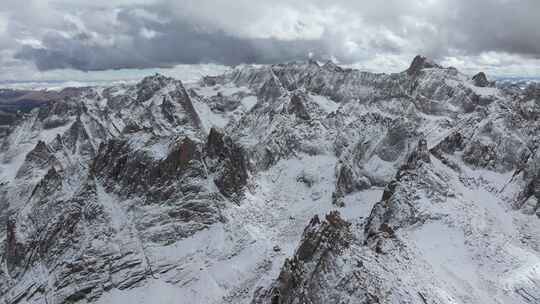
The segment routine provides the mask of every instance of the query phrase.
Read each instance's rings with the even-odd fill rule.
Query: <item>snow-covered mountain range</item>
[[[262,66],[240,66],[220,76],[209,76],[190,84],[156,74],[136,84],[64,89],[53,102],[34,110],[12,123],[0,140],[0,303],[253,303],[277,304],[286,303],[444,303],[540,303],[540,85],[498,86],[481,73],[472,77],[417,55],[408,70],[394,74],[375,74],[312,61]]]

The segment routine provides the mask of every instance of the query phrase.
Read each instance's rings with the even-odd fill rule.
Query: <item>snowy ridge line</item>
[[[0,139],[0,301],[7,303],[174,303],[181,302],[213,304],[246,303],[505,303],[534,303],[538,297],[540,233],[538,132],[540,113],[540,87],[497,86],[481,73],[471,77],[418,55],[406,72],[390,74],[375,74],[312,61],[260,66],[240,66],[222,74],[187,83],[158,74],[132,84],[70,89],[70,95],[28,113],[12,124]]]

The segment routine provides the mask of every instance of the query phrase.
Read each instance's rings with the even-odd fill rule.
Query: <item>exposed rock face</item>
[[[288,112],[292,114],[294,114],[299,118],[305,120],[310,120],[310,117],[307,111],[301,96],[297,94],[293,94],[291,97],[289,106],[288,107]]]
[[[420,139],[416,148],[410,155],[407,160],[407,161],[402,169],[411,170],[413,170],[419,167],[423,163],[430,163],[430,153],[429,153],[426,140],[422,138],[423,139]]]
[[[106,207],[100,203],[97,185],[89,179],[71,199],[62,202],[57,192],[47,196],[34,195],[29,215],[20,214],[10,218],[8,222],[8,241],[5,248],[8,253],[8,265],[9,279],[6,284],[12,288],[4,296],[9,303],[18,301],[24,298],[31,301],[43,298],[46,292],[50,298],[59,303],[94,299],[113,286],[125,289],[149,275],[146,262],[128,238],[119,238],[109,216],[106,211]],[[37,279],[36,267],[40,265],[50,270],[49,277]],[[105,246],[99,244],[112,240],[119,242],[121,250]],[[86,243],[87,238],[94,242]]]
[[[335,72],[343,72],[344,70],[343,68],[339,66],[335,63],[332,61],[330,60],[326,62],[322,67],[327,70]]]
[[[25,160],[23,164],[17,173],[17,178],[23,178],[32,175],[36,169],[46,170],[52,166],[58,165],[57,161],[54,155],[45,142],[39,141],[36,145],[33,150],[26,155]]]
[[[244,189],[247,183],[248,177],[248,165],[246,157],[246,153],[242,148],[232,141],[230,137],[226,136],[213,127],[210,131],[206,147],[207,164],[211,171],[215,173],[214,181],[221,193],[232,200],[237,202],[242,198]]]
[[[342,194],[349,194],[355,191],[367,189],[370,187],[369,180],[363,179],[361,177],[357,177],[350,167],[344,164],[340,169],[338,176],[336,190],[337,188],[338,193]]]
[[[167,85],[168,81],[173,80],[159,74],[155,74],[154,76],[145,77],[141,82],[137,84],[137,102],[143,102],[148,100],[154,96],[156,92],[157,92],[163,87]]]
[[[526,214],[539,214],[540,206],[537,201],[540,199],[540,158],[537,146],[534,152],[533,150],[527,154],[524,154],[521,168],[516,171],[515,175],[522,174],[526,184],[519,194],[515,204],[517,208],[522,208]]]
[[[77,95],[76,90],[66,89],[60,91],[52,90],[41,90],[37,91],[27,90],[0,89],[0,136],[4,135],[3,131],[5,132],[9,130],[9,126],[14,125],[24,119],[25,114],[34,109],[45,109],[53,107],[57,103],[61,103],[62,99],[73,97]]]
[[[408,75],[418,75],[421,71],[422,69],[433,68],[441,68],[441,66],[437,64],[425,57],[420,55],[417,55],[413,60],[410,66],[407,70]]]
[[[112,191],[119,186],[121,186],[120,192],[128,196],[133,195],[145,195],[154,200],[167,200],[176,195],[182,195],[182,186],[177,184],[177,180],[186,179],[190,177],[204,179],[206,177],[202,162],[202,147],[187,137],[175,144],[165,159],[161,160],[154,160],[143,152],[132,149],[127,141],[113,140],[100,145],[99,152],[92,165],[91,171],[97,176],[103,178],[110,187],[108,190]]]
[[[453,132],[438,144],[430,151],[437,156],[445,153],[453,153],[457,151],[462,151],[464,148],[464,138],[462,134],[456,131],[457,132]]]
[[[333,205],[344,207],[343,197],[348,194],[358,191],[368,189],[372,186],[368,178],[361,176],[360,177],[347,165],[343,165],[338,169],[338,173],[336,186],[336,190],[333,194]]]
[[[525,88],[524,99],[527,100],[539,100],[540,98],[540,84],[536,83],[531,83],[533,84],[528,85],[526,89]]]
[[[286,260],[277,280],[269,290],[263,290],[255,296],[253,303],[284,304],[289,303],[338,303],[332,296],[331,289],[327,295],[323,295],[327,288],[332,288],[326,284],[325,276],[338,275],[332,272],[336,256],[340,255],[350,244],[352,237],[350,230],[350,224],[341,218],[339,212],[330,212],[322,223],[317,216],[313,217],[304,231],[300,244],[292,258]]]
[[[431,179],[432,176],[428,167],[431,163],[430,156],[425,139],[420,139],[417,146],[409,156],[406,162],[397,173],[395,179],[390,182],[386,187],[382,196],[382,201],[376,204],[370,214],[365,227],[366,241],[371,242],[380,237],[386,238],[393,237],[396,230],[406,225],[411,225],[423,219],[418,215],[417,207],[412,204],[416,189],[412,189],[412,185],[424,179],[426,184],[433,187],[432,191],[440,192],[445,191],[446,185],[439,179]],[[377,243],[377,250],[380,251],[380,245]]]
[[[494,85],[489,81],[488,81],[486,74],[483,72],[479,72],[479,73],[473,76],[472,79],[474,83],[475,86],[480,87],[489,87]]]

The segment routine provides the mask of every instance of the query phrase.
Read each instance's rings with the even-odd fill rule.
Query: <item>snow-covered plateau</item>
[[[418,55],[406,71],[393,74],[376,74],[313,61],[257,66],[245,65],[189,83],[157,74],[137,83],[95,87],[66,88],[57,95],[62,97],[34,110],[13,123],[0,138],[0,303],[92,303],[311,304],[336,303],[501,304],[540,303],[540,85],[499,86],[481,73],[471,77]]]

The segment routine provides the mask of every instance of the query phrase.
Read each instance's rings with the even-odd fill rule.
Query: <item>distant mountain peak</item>
[[[485,73],[484,72],[480,72],[475,75],[472,78],[473,81],[475,86],[480,87],[490,87],[494,85],[493,83],[489,81]]]
[[[323,68],[332,71],[337,71],[335,72],[342,71],[343,71],[343,69],[335,63],[333,61],[329,60],[323,65]]]
[[[417,55],[413,60],[409,68],[407,69],[407,73],[410,75],[415,75],[419,73],[422,69],[431,68],[442,68],[442,66],[441,66],[434,61],[426,57],[421,55]]]
[[[170,77],[168,77],[164,75],[159,73],[155,73],[155,74],[144,77],[139,83],[139,84],[152,83],[161,83],[169,81],[173,81],[174,79]]]

